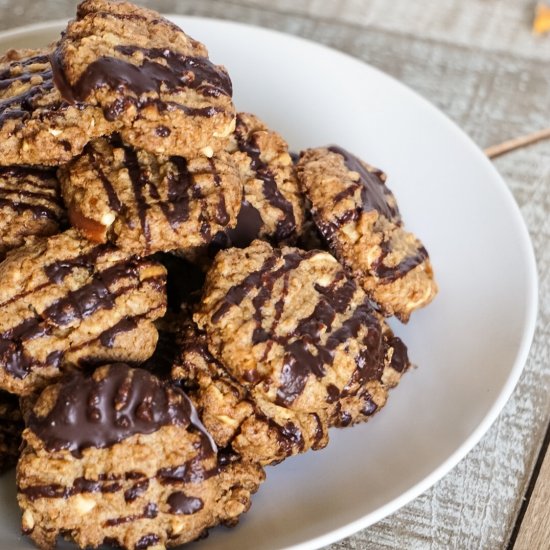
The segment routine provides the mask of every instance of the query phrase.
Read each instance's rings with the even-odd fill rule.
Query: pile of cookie
[[[206,48],[157,13],[122,1],[84,0],[58,42],[39,50],[8,51],[0,60],[0,465],[1,469],[17,463],[17,498],[22,511],[22,529],[41,549],[53,548],[59,535],[86,549],[104,544],[138,550],[175,546],[205,535],[211,526],[235,524],[265,477],[264,467],[328,443],[329,429],[364,422],[385,405],[389,391],[410,366],[405,344],[393,334],[384,318],[394,315],[405,323],[413,311],[429,303],[437,291],[428,254],[418,239],[406,230],[384,174],[339,147],[316,148],[291,156],[286,141],[252,114],[236,113],[232,98],[232,83],[225,69],[210,62]]]

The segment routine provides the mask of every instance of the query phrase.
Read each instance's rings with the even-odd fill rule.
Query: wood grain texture
[[[203,15],[252,23],[300,35],[350,53],[393,75],[426,97],[458,123],[482,147],[550,126],[550,74],[544,61],[550,60],[550,38],[535,38],[529,33],[534,4],[532,0],[392,0],[330,0],[229,0],[161,0],[141,2],[162,11]],[[542,142],[529,148],[517,151],[494,161],[520,206],[533,240],[540,277],[539,316],[535,338],[525,370],[512,397],[494,425],[474,450],[446,477],[406,507],[375,525],[331,547],[330,550],[439,549],[497,549],[506,547],[550,417],[550,246],[550,142]],[[76,2],[61,0],[0,0],[0,29],[36,21],[72,16]]]
[[[550,43],[544,37],[531,35],[530,30],[534,15],[536,0],[391,0],[289,0],[177,0],[150,0],[141,2],[166,13],[189,13],[193,11],[208,14],[216,10],[227,14],[227,18],[235,18],[235,11],[242,7],[265,9],[285,15],[292,14],[309,16],[332,23],[340,22],[355,26],[379,29],[411,36],[417,36],[441,42],[489,51],[513,51],[518,55],[536,59],[550,59]],[[28,22],[72,16],[77,2],[68,0],[22,0],[0,0],[0,12],[9,16],[0,20],[0,28],[7,28]],[[223,17],[223,13],[219,13],[216,17]]]
[[[292,13],[322,18],[331,22],[339,21],[344,23],[430,39],[438,42],[496,51],[514,52],[518,55],[540,59],[550,59],[550,43],[542,37],[533,35],[529,32],[517,32],[519,26],[530,30],[534,15],[536,0],[425,0],[421,1],[399,0],[315,0],[298,1],[294,0],[240,0],[241,4],[267,8],[274,7],[282,13]]]
[[[537,477],[533,492],[530,496],[528,506],[525,514],[522,520],[518,534],[513,545],[513,550],[528,550],[542,548],[548,548],[550,544],[550,454],[546,445],[545,456],[543,462]],[[548,443],[549,432],[547,432],[546,443]]]

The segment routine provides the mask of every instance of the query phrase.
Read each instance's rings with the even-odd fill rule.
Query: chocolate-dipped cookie
[[[176,546],[204,535],[209,528],[219,524],[234,525],[250,505],[250,498],[264,478],[263,470],[257,465],[219,460],[215,445],[200,422],[190,401],[181,391],[160,381],[146,370],[130,368],[122,363],[98,368],[91,377],[76,372],[43,391],[29,416],[24,434],[25,448],[17,468],[18,499],[22,512],[22,530],[42,549],[54,548],[59,534],[73,540],[82,548],[94,548],[104,544],[131,550]]]
[[[418,238],[405,230],[395,198],[386,185],[386,174],[370,166],[342,148],[333,146],[328,148],[310,149],[302,153],[297,165],[297,173],[303,188],[312,206],[313,219],[328,244],[331,251],[355,277],[385,315],[395,315],[405,323],[413,311],[428,304],[437,293],[437,287],[428,253]]]

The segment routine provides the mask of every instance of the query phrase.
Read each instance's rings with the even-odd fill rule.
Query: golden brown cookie
[[[223,367],[228,377],[246,390],[252,402],[265,418],[281,427],[288,426],[290,435],[300,444],[289,449],[289,455],[326,442],[326,431],[330,425],[343,426],[366,419],[385,404],[389,388],[395,385],[409,364],[405,346],[393,335],[364,292],[344,271],[338,262],[328,253],[319,251],[306,252],[295,248],[272,249],[266,242],[254,241],[250,247],[219,252],[208,274],[202,300],[194,317],[200,329],[205,330],[208,350]],[[247,433],[239,426],[242,445],[238,442],[240,449],[260,441],[251,430]],[[223,412],[214,414],[224,423],[226,398],[213,396],[211,406]],[[272,447],[264,454],[255,450],[266,464]],[[211,423],[206,419],[210,429],[216,433]],[[199,403],[199,410],[208,406]],[[195,364],[201,359],[195,354]]]
[[[189,319],[184,319],[172,335],[172,364],[171,377],[179,385],[184,388],[196,407],[203,423],[219,447],[230,453],[235,453],[245,461],[265,465],[277,463],[292,455],[312,449],[322,449],[328,442],[328,419],[326,414],[297,414],[283,407],[278,407],[261,400],[256,402],[247,388],[234,379],[220,362],[215,359],[208,349],[206,335]]]
[[[21,435],[23,428],[23,423],[17,396],[4,391],[0,390],[0,474],[12,466],[15,465],[19,456],[19,451],[21,443]]]
[[[70,22],[53,56],[53,67],[57,85],[65,101],[101,106],[108,120],[120,123],[123,139],[137,148],[155,153],[192,157],[202,154],[208,157],[224,148],[229,135],[234,129],[235,115],[232,99],[232,83],[225,69],[212,63],[204,46],[186,35],[183,31],[156,12],[127,3],[104,0],[86,0],[79,5],[76,20]]]
[[[277,133],[271,130],[256,116],[248,113],[238,113],[235,131],[232,135],[228,150],[233,153],[243,177],[244,187],[243,203],[239,214],[236,228],[226,231],[225,238],[219,237],[221,244],[225,247],[231,246],[246,247],[257,237],[275,244],[294,242],[300,234],[304,220],[304,209],[303,198],[300,192],[286,141]]]
[[[74,229],[58,235],[44,239],[10,252],[0,267],[0,388],[22,395],[32,393],[60,375],[64,369],[102,362],[123,360],[133,362],[143,361],[153,354],[157,339],[157,332],[152,322],[166,311],[165,270],[160,264],[147,259],[137,259],[108,245],[95,245],[78,236]]]
[[[59,184],[54,171],[50,170],[11,166],[13,167],[0,167],[0,261],[4,257],[6,252],[23,245],[27,237],[34,236],[48,236],[59,232],[65,218],[65,209],[61,197]]]
[[[11,50],[0,58],[0,165],[6,166],[23,164],[56,166],[69,160],[80,152],[88,141],[96,137],[113,132],[118,125],[105,119],[103,112],[100,108],[81,103],[71,104],[64,100],[54,85],[50,61],[51,47],[40,50]]]
[[[34,406],[23,435],[26,445],[17,467],[18,501],[23,512],[22,529],[42,549],[54,548],[59,534],[73,540],[82,548],[97,547],[103,544],[134,550],[175,546],[196,539],[218,524],[234,525],[250,505],[250,498],[265,477],[258,465],[219,461],[216,447],[200,422],[190,401],[181,391],[160,381],[145,370],[131,368],[122,363],[98,368],[90,378],[77,372],[45,389]]]
[[[111,242],[129,252],[145,255],[158,251],[183,250],[204,246],[221,230],[235,225],[242,194],[242,186],[239,173],[230,155],[223,151],[209,159],[203,156],[187,159],[177,156],[157,156],[128,146],[116,137],[103,138],[90,143],[79,158],[59,169],[58,173],[71,222],[82,231],[87,238],[95,242]]]
[[[437,286],[434,280],[432,267],[427,251],[417,237],[405,231],[395,198],[386,185],[386,175],[341,148],[335,147],[310,149],[302,153],[297,165],[298,177],[305,192],[312,205],[313,218],[333,254],[343,263],[377,304],[385,315],[395,315],[405,323],[413,311],[428,304],[437,293]]]

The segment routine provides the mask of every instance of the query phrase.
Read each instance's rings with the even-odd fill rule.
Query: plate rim
[[[243,27],[257,30],[284,38],[309,47],[313,46],[341,57],[364,65],[395,86],[412,96],[447,126],[483,164],[489,167],[495,177],[491,179],[491,185],[496,185],[506,198],[520,238],[525,270],[525,282],[526,304],[521,341],[507,379],[484,418],[455,451],[435,469],[414,485],[377,509],[341,527],[327,531],[306,541],[281,548],[281,550],[296,550],[317,549],[343,539],[380,521],[406,505],[433,486],[462,461],[489,430],[506,405],[518,383],[527,361],[535,333],[538,316],[539,281],[536,258],[528,228],[519,206],[507,184],[493,163],[473,140],[458,124],[422,95],[386,72],[359,58],[319,42],[292,34],[262,26],[233,20],[190,15],[169,13],[163,15],[172,20],[195,20],[205,24],[214,23],[229,27]],[[29,34],[61,29],[70,18],[62,18],[15,27],[0,31],[0,40],[23,38]]]

